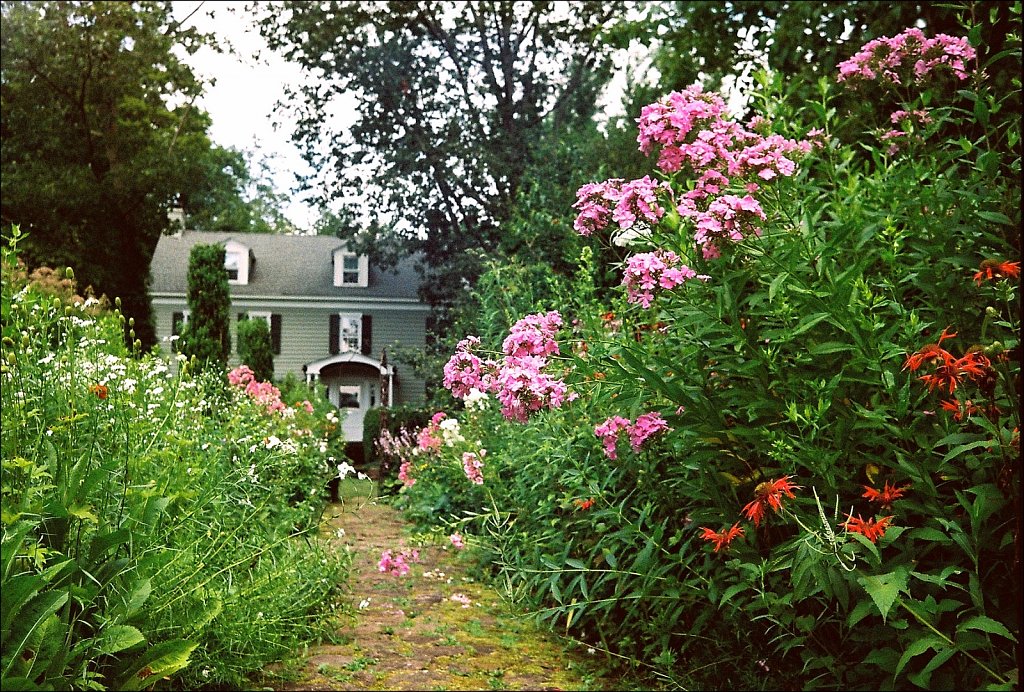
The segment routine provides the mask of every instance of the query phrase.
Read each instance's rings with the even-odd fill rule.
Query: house
[[[238,365],[236,326],[241,319],[266,319],[273,342],[275,378],[280,378],[290,373],[323,386],[331,402],[347,413],[342,426],[348,442],[362,442],[363,415],[375,406],[421,402],[424,397],[424,381],[402,362],[395,346],[424,349],[428,306],[418,299],[419,278],[410,259],[387,272],[369,262],[367,257],[349,252],[344,242],[333,236],[295,236],[185,231],[160,238],[151,265],[151,294],[157,336],[168,357],[174,352],[174,339],[188,319],[187,278],[191,248],[198,244],[222,244],[225,249],[225,264],[231,296],[231,365]]]

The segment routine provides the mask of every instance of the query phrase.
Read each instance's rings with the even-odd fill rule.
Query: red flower
[[[900,487],[892,486],[886,481],[882,490],[880,491],[864,484],[865,491],[862,496],[866,498],[871,502],[877,502],[881,504],[881,508],[886,509],[890,508],[893,502],[897,499],[901,498],[906,491],[910,488],[910,484]]]
[[[883,537],[886,529],[889,525],[894,516],[883,517],[877,520],[873,519],[864,520],[858,515],[855,519],[852,515],[848,515],[847,521],[840,525],[848,531],[862,534],[873,543],[877,542],[878,538]]]
[[[943,350],[943,363],[936,367],[934,374],[924,375],[918,378],[927,384],[930,391],[937,387],[942,390],[946,386],[951,395],[962,383],[962,377],[968,376],[976,380],[982,379],[991,368],[991,363],[988,357],[977,351],[970,352],[958,359]]]
[[[776,513],[780,511],[782,504],[782,498],[783,494],[791,498],[796,498],[792,491],[802,487],[794,485],[788,481],[793,476],[787,476],[773,481],[760,483],[755,490],[755,499],[743,507],[742,512],[748,519],[752,520],[757,527],[764,516],[766,508],[770,506]]]
[[[729,545],[733,539],[743,535],[743,531],[738,522],[731,527],[721,532],[715,532],[708,528],[702,527],[702,533],[701,538],[709,541],[713,541],[715,545],[714,552],[717,553],[720,549],[724,548],[728,549]]]
[[[947,326],[943,331],[936,343],[926,345],[907,358],[903,368],[915,371],[924,363],[940,359],[944,360],[953,356],[940,346],[945,339],[956,337],[957,333],[949,333]]]
[[[942,409],[952,412],[955,421],[960,422],[964,417],[968,417],[985,412],[985,410],[979,406],[973,404],[971,400],[967,400],[962,404],[958,401],[954,399],[941,401],[940,405]],[[990,409],[989,413],[997,417],[1000,412],[998,408],[993,405]]]
[[[973,277],[977,285],[980,286],[983,280],[991,280],[995,278],[1019,278],[1020,272],[1020,262],[1015,262],[1001,261],[993,259],[987,259],[982,261],[979,270]]]
[[[580,510],[588,510],[593,506],[595,502],[593,498],[583,500],[575,498],[574,502]]]
[[[92,384],[88,389],[88,391],[96,396],[100,399],[104,400],[108,398],[108,389],[105,385],[97,384]]]

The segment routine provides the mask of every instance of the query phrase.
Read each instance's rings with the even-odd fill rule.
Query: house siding
[[[370,315],[372,319],[370,356],[378,360],[384,347],[388,347],[388,363],[397,367],[394,404],[422,402],[425,396],[424,382],[412,375],[411,368],[397,359],[393,352],[395,346],[425,349],[426,310],[419,306],[407,308],[393,304],[370,305],[351,302],[322,305],[307,304],[285,305],[284,301],[247,299],[241,297],[233,301],[229,312],[232,353],[229,361],[232,366],[239,365],[237,350],[237,314],[251,311],[266,311],[281,315],[281,353],[274,356],[275,378],[281,378],[290,372],[299,378],[304,378],[303,365],[329,356],[329,322],[331,314],[352,313]],[[184,297],[155,297],[153,301],[157,333],[162,353],[169,358],[173,357],[168,337],[172,334],[173,313],[183,311],[187,306]]]

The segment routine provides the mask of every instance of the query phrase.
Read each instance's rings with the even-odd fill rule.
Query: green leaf
[[[115,689],[130,691],[147,688],[188,665],[189,657],[198,644],[184,640],[170,640],[156,645],[145,651],[142,655],[123,666],[113,687]]]
[[[739,583],[731,586],[723,593],[720,601],[719,602],[719,608],[734,596],[749,588],[745,583]]]
[[[787,272],[782,272],[772,280],[769,286],[768,298],[769,302],[773,301],[775,295],[778,289],[789,276]]]
[[[567,565],[576,569],[587,569],[584,563],[578,559],[574,558],[567,558],[566,563]]]
[[[25,644],[36,629],[66,603],[69,596],[66,591],[51,591],[38,595],[28,602],[21,612],[21,616],[15,620],[10,630],[4,630],[2,649],[3,658],[6,662],[4,669],[0,673],[5,677],[9,672],[11,667],[22,655]]]
[[[884,622],[899,593],[906,590],[908,581],[908,571],[904,567],[887,574],[872,576],[865,576],[858,578],[858,582],[863,586],[878,608]]]
[[[901,657],[893,675],[898,675],[912,658],[923,653],[929,649],[933,649],[938,653],[948,648],[947,643],[935,635],[929,635],[915,641],[909,646]]]
[[[989,617],[982,615],[977,615],[969,618],[957,626],[957,632],[969,630],[978,630],[992,634],[995,634],[1015,642],[1018,641],[1007,628],[1001,623]]]
[[[112,625],[103,629],[100,635],[95,641],[96,650],[102,654],[113,654],[133,647],[145,642],[145,638],[137,628],[127,625]]]
[[[855,346],[849,343],[837,342],[825,342],[811,346],[808,350],[811,355],[824,355],[834,353],[854,350]]]

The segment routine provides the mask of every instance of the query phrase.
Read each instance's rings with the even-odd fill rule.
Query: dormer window
[[[229,281],[238,281],[239,275],[239,266],[240,262],[239,253],[235,252],[226,253],[225,263],[225,267],[227,271]]]
[[[247,285],[253,268],[254,260],[248,247],[234,240],[228,240],[225,244],[225,268],[228,275],[228,283],[234,285]]]
[[[364,255],[358,255],[341,248],[334,251],[333,257],[334,267],[334,285],[341,287],[368,287],[368,258]]]

